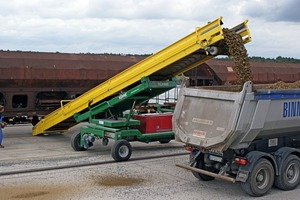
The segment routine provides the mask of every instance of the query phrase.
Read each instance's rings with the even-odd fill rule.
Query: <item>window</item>
[[[27,95],[14,95],[12,99],[12,107],[15,108],[23,108],[27,107],[28,99]]]
[[[39,92],[36,97],[36,106],[37,108],[47,110],[59,108],[61,106],[60,102],[62,101],[60,100],[66,100],[68,99],[68,95],[67,92],[61,91],[51,91],[47,92]]]

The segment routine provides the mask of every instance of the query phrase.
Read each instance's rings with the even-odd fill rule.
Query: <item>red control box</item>
[[[133,119],[139,120],[140,121],[140,125],[138,128],[141,133],[155,133],[168,131],[172,131],[172,113],[149,113],[147,114],[133,115]]]

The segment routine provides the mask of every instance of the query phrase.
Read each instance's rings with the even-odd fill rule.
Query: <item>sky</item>
[[[300,33],[300,0],[172,0],[52,0],[2,0],[0,8],[0,50],[10,50],[71,53],[110,53],[133,54],[152,54],[162,49],[192,32],[198,27],[204,26],[208,22],[223,16],[223,27],[231,28],[247,19],[253,42],[245,44],[249,56],[259,56],[269,58],[274,58],[278,56],[300,58],[300,40],[298,40]]]

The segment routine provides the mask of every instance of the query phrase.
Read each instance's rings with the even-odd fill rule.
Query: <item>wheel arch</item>
[[[276,163],[278,167],[278,173],[276,173],[276,175],[280,175],[284,162],[282,161],[286,160],[287,157],[291,154],[297,156],[299,159],[300,157],[300,150],[295,148],[289,147],[283,147],[279,149],[275,152],[275,154],[274,155]]]
[[[278,167],[274,157],[271,154],[259,151],[250,151],[245,157],[247,160],[247,164],[245,165],[240,165],[238,174],[243,174],[243,176],[238,176],[237,179],[238,181],[245,182],[248,178],[249,175],[257,163],[259,159],[263,158],[269,160],[272,165],[274,169],[275,174],[277,175],[278,173]]]

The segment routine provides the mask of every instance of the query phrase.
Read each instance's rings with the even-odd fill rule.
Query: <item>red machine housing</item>
[[[173,114],[171,113],[146,113],[148,114],[133,115],[133,119],[135,119],[140,121],[140,126],[138,127],[139,131],[146,134],[149,133],[156,133],[168,131],[172,131],[172,118]]]

